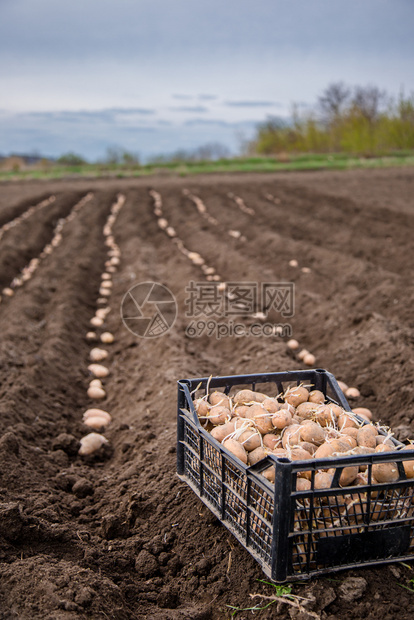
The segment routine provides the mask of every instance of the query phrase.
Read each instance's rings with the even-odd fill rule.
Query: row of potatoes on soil
[[[396,450],[391,433],[378,425],[373,424],[370,410],[361,408],[348,412],[338,405],[327,401],[320,390],[309,390],[305,385],[288,388],[283,394],[273,397],[247,389],[240,390],[231,397],[217,390],[193,401],[200,422],[223,447],[247,465],[253,465],[269,455],[288,458],[293,461],[300,461],[352,455],[365,455]],[[371,484],[397,481],[400,476],[396,462],[386,462],[373,464]],[[339,479],[340,486],[359,485],[367,484],[367,467],[355,465],[344,468]],[[331,488],[335,472],[334,468],[316,471],[314,482],[314,489]],[[311,490],[311,470],[298,473],[297,490]],[[414,478],[414,460],[402,462],[407,478]],[[272,466],[261,472],[270,482],[274,482],[275,470]],[[402,449],[414,449],[414,446],[408,445]]]

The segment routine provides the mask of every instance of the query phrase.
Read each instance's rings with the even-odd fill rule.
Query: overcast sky
[[[329,82],[341,80],[350,85],[374,84],[396,95],[403,86],[407,95],[414,91],[414,2],[409,0],[71,0],[69,4],[52,0],[0,0],[0,153],[39,151],[52,157],[73,150],[91,159],[103,157],[108,146],[119,146],[140,153],[144,157],[181,148],[192,148],[210,141],[219,141],[236,151],[242,138],[250,138],[256,123],[271,115],[288,116],[293,102],[311,106]]]

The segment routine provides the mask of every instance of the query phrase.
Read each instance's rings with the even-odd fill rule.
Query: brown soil
[[[182,179],[113,180],[3,184],[0,200],[0,226],[53,193],[57,201],[4,234],[0,244],[0,285],[7,286],[20,269],[50,241],[54,226],[88,190],[95,196],[63,230],[63,243],[42,261],[34,277],[0,306],[0,619],[134,618],[219,620],[231,617],[228,605],[243,608],[255,605],[248,593],[272,594],[272,588],[257,581],[263,577],[260,567],[175,474],[176,414],[176,380],[187,377],[277,371],[303,367],[280,338],[188,338],[184,288],[190,280],[203,281],[203,273],[186,258],[157,226],[149,189],[160,191],[166,217],[189,249],[199,252],[226,281],[295,281],[297,310],[291,322],[295,338],[317,356],[317,364],[360,389],[362,396],[355,404],[372,408],[376,418],[393,427],[400,438],[414,437],[413,292],[414,169],[377,171],[218,176]],[[296,595],[316,597],[312,609],[327,620],[352,618],[409,620],[414,614],[414,595],[402,587],[413,577],[409,567],[398,565],[342,572],[292,587]],[[106,326],[117,338],[109,350],[110,377],[105,381],[108,395],[102,406],[114,416],[106,432],[110,447],[89,458],[77,456],[78,441],[86,432],[81,413],[92,405],[86,394],[89,344],[84,339],[94,312],[106,255],[102,227],[119,190],[127,197],[113,232],[122,252],[121,267],[114,277],[114,290]],[[173,329],[158,339],[140,339],[125,329],[118,313],[124,295],[132,285],[146,281],[165,283],[178,299],[179,313]],[[201,198],[219,226],[202,219],[181,189],[185,187]],[[306,618],[284,605],[254,614],[261,618]],[[239,195],[256,212],[254,216],[241,212],[228,193]],[[230,238],[228,229],[239,230],[247,240]],[[239,612],[235,618],[251,618],[251,612]],[[299,269],[288,266],[292,258],[298,259]],[[264,197],[268,192],[278,199],[275,203]],[[352,590],[344,599],[345,586]]]

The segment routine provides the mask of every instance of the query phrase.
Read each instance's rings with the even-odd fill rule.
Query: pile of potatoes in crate
[[[275,397],[247,389],[241,389],[231,397],[219,391],[214,391],[194,400],[194,406],[200,422],[223,447],[247,465],[254,465],[268,455],[287,458],[293,461],[341,457],[349,455],[368,455],[376,452],[395,451],[397,446],[391,440],[392,432],[377,424],[372,423],[370,410],[362,408],[350,412],[331,402],[327,402],[324,394],[318,390],[308,390],[308,386],[300,385],[287,388],[285,392]],[[385,462],[372,465],[372,484],[397,481],[400,477],[396,462]],[[344,467],[339,480],[340,486],[367,484],[366,466],[357,466]],[[336,469],[317,470],[314,480],[314,489],[331,488]],[[298,474],[297,490],[311,490],[311,471],[303,471]],[[407,478],[414,478],[414,461],[403,461]],[[275,470],[272,466],[261,472],[270,482],[274,482]],[[404,449],[414,449],[411,444]]]

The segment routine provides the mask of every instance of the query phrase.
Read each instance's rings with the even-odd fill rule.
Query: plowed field
[[[0,239],[0,288],[13,284],[13,296],[1,295],[0,323],[0,618],[70,619],[79,618],[214,620],[230,618],[229,605],[241,608],[254,606],[250,593],[272,594],[272,588],[257,581],[264,575],[253,559],[176,476],[176,380],[187,377],[278,371],[305,367],[278,335],[237,337],[203,333],[192,339],[186,332],[190,321],[186,288],[191,281],[207,283],[206,273],[189,259],[188,252],[196,252],[223,282],[295,282],[295,315],[289,319],[295,339],[316,356],[316,364],[360,390],[362,396],[351,404],[367,407],[401,439],[414,438],[413,289],[414,246],[414,170],[406,169],[355,172],[217,176],[176,179],[87,180],[3,184],[0,190],[0,226],[7,225]],[[407,566],[395,565],[338,573],[292,587],[295,594],[316,599],[311,609],[322,618],[408,619],[414,616],[414,595],[402,587],[414,576]],[[113,275],[113,288],[103,329],[114,333],[115,343],[105,346],[110,374],[104,381],[107,397],[98,405],[87,396],[91,344],[85,337],[97,308],[101,278],[108,257],[103,228],[120,194],[126,199],[111,229],[122,258]],[[178,313],[174,326],[158,338],[140,338],[126,329],[119,314],[122,301],[129,288],[144,281],[164,284],[177,299]],[[92,456],[78,456],[79,440],[90,431],[81,421],[84,410],[96,406],[107,410],[114,418],[104,433],[109,443]],[[350,576],[365,578],[366,591],[354,600],[341,599],[339,587]],[[285,604],[255,613],[260,618],[303,618]],[[178,236],[168,236],[154,213],[154,191],[160,196],[163,216]],[[16,280],[28,264],[35,265],[32,276],[16,286]],[[247,325],[260,320],[244,313],[232,318]],[[62,237],[49,252],[44,251],[57,233]],[[240,611],[235,618],[251,618],[251,612]]]

